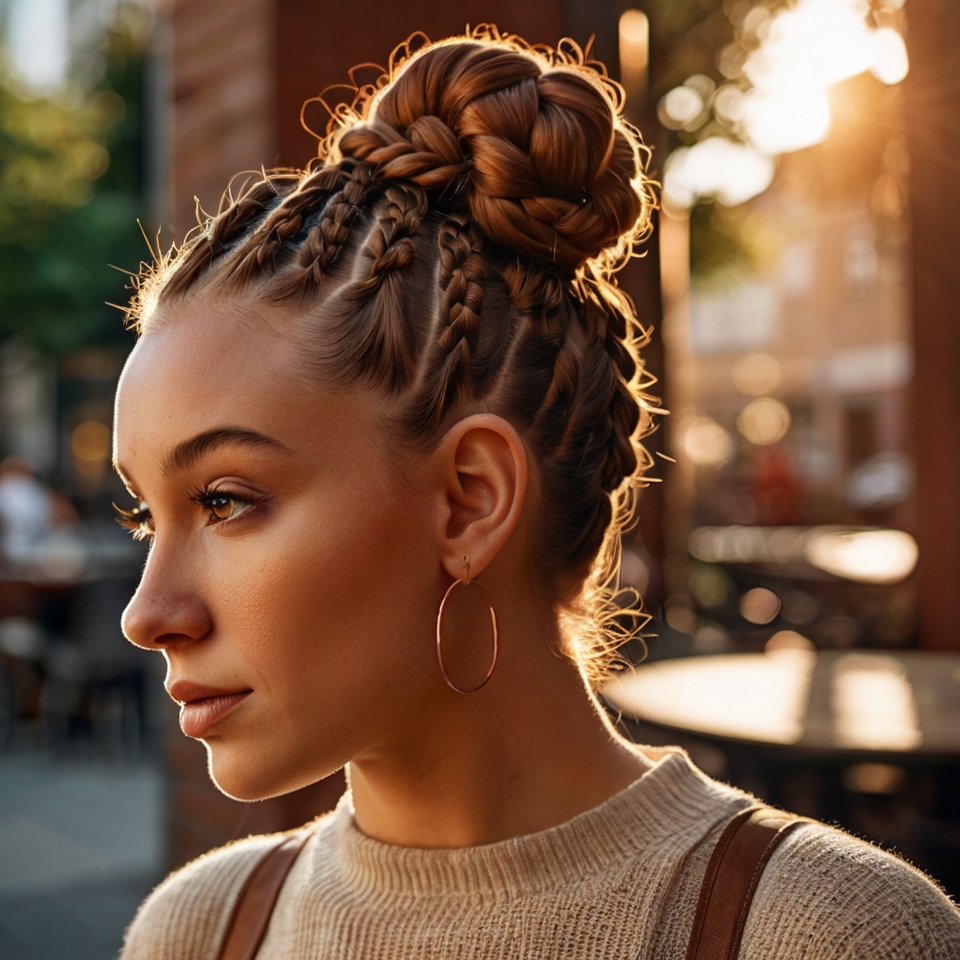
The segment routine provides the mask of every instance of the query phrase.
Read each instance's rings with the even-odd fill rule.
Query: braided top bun
[[[347,156],[376,165],[380,177],[409,179],[452,205],[465,203],[478,226],[494,245],[535,262],[556,262],[571,273],[603,253],[619,265],[637,238],[648,230],[651,201],[644,184],[639,139],[619,117],[620,89],[602,73],[585,64],[578,48],[569,53],[531,48],[512,38],[491,37],[491,28],[481,28],[472,35],[480,42],[436,43],[404,60],[405,47],[395,53],[387,86],[360,106],[354,123],[332,140],[333,161]]]

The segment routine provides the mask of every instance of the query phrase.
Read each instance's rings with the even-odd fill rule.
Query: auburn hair
[[[650,461],[641,443],[654,409],[637,351],[647,335],[613,276],[649,232],[654,199],[645,171],[649,151],[621,115],[622,89],[572,43],[554,51],[486,27],[432,45],[419,34],[395,50],[380,82],[358,90],[354,103],[336,108],[316,160],[306,170],[279,170],[248,177],[180,246],[144,269],[127,312],[138,333],[148,332],[159,304],[208,293],[240,295],[247,302],[292,307],[291,334],[301,343],[305,370],[331,384],[364,384],[391,399],[390,436],[415,449],[429,449],[456,420],[481,410],[501,415],[517,429],[532,456],[541,492],[533,546],[538,575],[567,622],[569,651],[593,686],[607,676],[622,629],[623,604],[617,601],[621,530],[632,519],[636,490]]]

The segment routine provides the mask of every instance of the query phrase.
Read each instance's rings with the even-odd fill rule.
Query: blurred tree
[[[120,27],[107,31],[104,76],[92,91],[75,87],[55,97],[33,97],[10,76],[0,76],[0,338],[17,335],[45,353],[62,354],[81,347],[122,343],[126,337],[118,314],[107,302],[120,303],[126,298],[124,273],[110,267],[136,269],[145,246],[136,220],[143,212],[142,143],[143,60],[142,43],[134,33]]]
[[[788,166],[795,187],[805,170],[807,197],[861,193],[864,183],[873,183],[879,173],[880,156],[894,132],[885,128],[889,119],[882,109],[884,89],[900,80],[880,72],[870,77],[862,64],[845,74],[846,64],[833,63],[841,68],[833,85],[843,78],[843,87],[832,90],[830,109],[834,122],[829,141],[785,138],[781,131],[758,138],[758,128],[746,122],[743,105],[754,84],[743,68],[749,57],[763,45],[778,14],[798,6],[795,0],[642,0],[651,23],[651,60],[650,97],[665,135],[663,157],[689,152],[682,150],[718,137],[716,142],[754,148]],[[723,193],[713,187],[714,195],[695,197],[690,214],[691,271],[699,279],[723,280],[732,272],[759,266],[770,253],[761,242],[763,232],[748,212],[749,202],[725,207]],[[838,18],[845,10],[873,30],[902,31],[902,0],[863,0],[859,5],[837,1]],[[888,208],[902,206],[900,184],[892,175],[885,178],[879,204]],[[724,161],[718,151],[710,155],[714,166],[732,163],[729,150]],[[843,145],[845,163],[833,161],[831,150]],[[686,201],[674,203],[674,215],[686,215]],[[802,149],[805,163],[791,163],[792,154]],[[753,197],[767,188],[758,181]],[[800,119],[793,115],[793,138]],[[670,189],[665,189],[665,202],[670,199]],[[785,110],[797,110],[793,102]]]

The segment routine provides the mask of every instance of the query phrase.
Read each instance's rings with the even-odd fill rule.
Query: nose
[[[157,650],[180,643],[201,639],[211,632],[213,625],[211,614],[196,587],[196,580],[188,575],[182,564],[169,562],[155,545],[148,557],[141,582],[122,615],[121,624],[124,635],[132,643],[144,649]]]

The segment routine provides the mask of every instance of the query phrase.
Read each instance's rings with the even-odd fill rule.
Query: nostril
[[[168,647],[180,642],[192,639],[181,634],[167,633],[154,638],[152,642],[152,646],[159,647]]]

